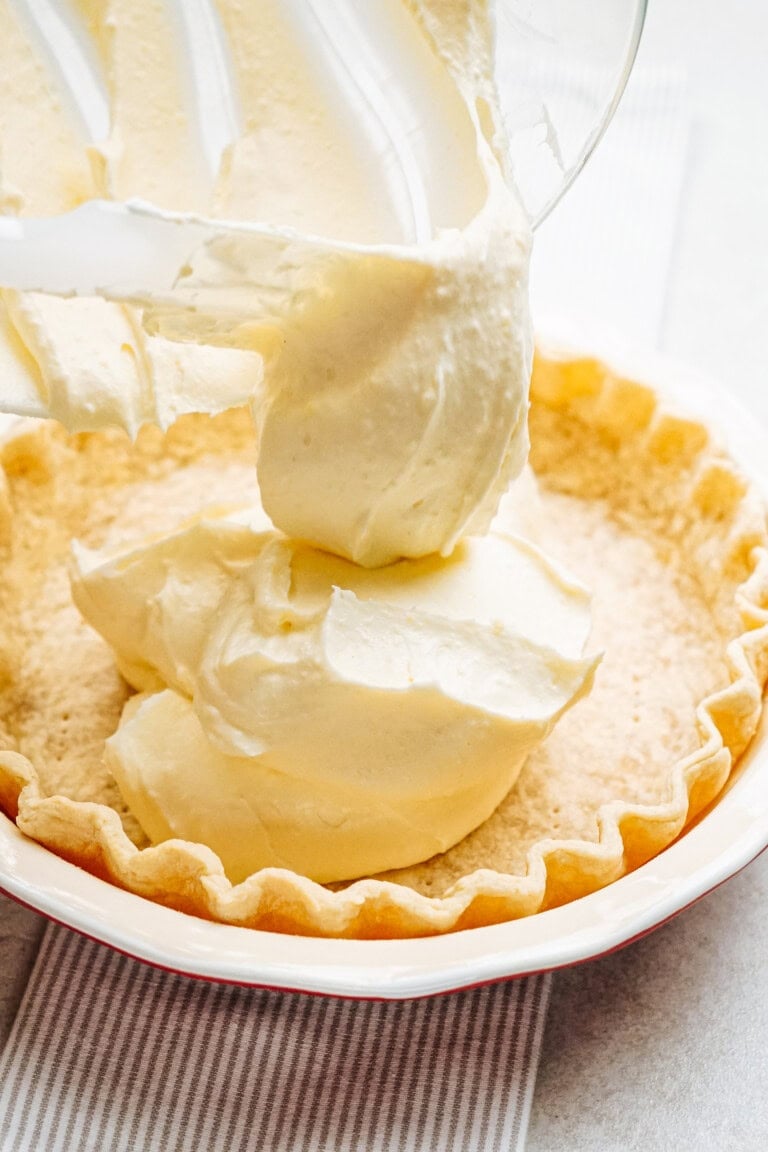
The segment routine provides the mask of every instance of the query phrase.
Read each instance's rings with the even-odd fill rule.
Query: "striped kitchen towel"
[[[538,976],[432,999],[402,1002],[353,1001],[249,989],[202,982],[150,968],[61,927],[50,925],[0,1063],[0,1152],[176,1152],[182,1150],[209,1152],[333,1152],[513,1150],[523,1149],[549,989],[549,976]]]

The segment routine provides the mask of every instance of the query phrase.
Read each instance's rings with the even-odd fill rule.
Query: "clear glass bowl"
[[[297,54],[292,66],[311,73],[331,125],[348,138],[348,154],[363,176],[347,183],[373,192],[366,203],[377,207],[374,233],[329,236],[364,243],[419,243],[446,228],[464,227],[482,201],[484,185],[478,179],[477,151],[466,108],[404,3],[384,0],[275,0]],[[533,225],[540,223],[578,174],[611,120],[633,65],[643,25],[647,0],[497,0],[495,78],[508,139],[511,172]],[[154,254],[160,240],[146,232],[157,224],[112,205],[107,213],[96,204],[92,216],[39,224],[0,218],[0,284],[24,289],[91,294],[128,283],[156,291],[153,268],[132,260],[146,250]],[[223,152],[244,131],[228,43],[213,0],[165,0],[177,15],[181,73],[188,72],[191,120],[198,128],[212,193]],[[71,0],[18,0],[33,37],[56,66],[64,98],[73,103],[91,143],[100,143],[109,133],[109,87],[78,9]],[[325,217],[305,213],[300,219],[267,209],[264,221],[325,235]],[[193,225],[177,219],[160,280],[185,261],[174,257],[184,231],[191,246],[200,242]],[[287,172],[277,173],[276,188],[302,171],[301,134],[286,133]],[[227,212],[211,226],[223,232],[234,225]],[[97,222],[102,228],[100,244],[92,243]],[[131,196],[151,199],[138,184]],[[86,231],[88,243],[80,238],[77,227]],[[147,242],[137,246],[137,229]]]
[[[510,144],[513,175],[533,225],[540,224],[577,176],[605,131],[620,100],[637,54],[648,0],[504,0],[498,5],[496,79]]]

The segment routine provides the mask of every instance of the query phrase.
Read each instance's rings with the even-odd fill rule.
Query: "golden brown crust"
[[[597,361],[538,358],[533,377],[532,461],[544,494],[543,542],[595,586],[596,641],[607,653],[593,696],[572,710],[527,766],[516,789],[487,823],[450,852],[423,865],[331,890],[283,870],[267,869],[233,888],[210,850],[178,840],[147,848],[100,764],[99,746],[113,727],[126,691],[102,642],[79,622],[67,597],[62,558],[73,534],[99,544],[115,532],[162,530],[166,503],[185,514],[204,487],[212,503],[246,483],[254,444],[242,416],[184,419],[168,436],[145,432],[133,452],[117,433],[67,439],[57,430],[27,432],[8,443],[4,457],[9,492],[0,487],[0,523],[10,540],[10,583],[29,571],[17,558],[26,541],[46,550],[31,588],[15,589],[0,657],[0,732],[10,752],[0,753],[0,804],[26,834],[97,875],[164,904],[207,918],[283,932],[367,938],[432,934],[499,922],[563,903],[604,886],[666,847],[718,794],[756,729],[768,667],[768,542],[762,501],[733,463],[714,446],[704,425],[662,407],[651,389],[617,376]],[[60,693],[61,669],[47,673],[57,645],[65,646],[75,685]],[[81,701],[79,715],[54,733],[49,719]],[[58,477],[58,516],[45,519]],[[39,598],[50,601],[47,635]]]

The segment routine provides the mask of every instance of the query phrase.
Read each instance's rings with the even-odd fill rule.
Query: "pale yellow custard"
[[[154,842],[177,836],[207,844],[216,851],[233,881],[269,865],[290,868],[321,881],[340,880],[417,862],[447,849],[487,818],[514,782],[527,755],[545,736],[563,710],[589,688],[597,660],[581,658],[589,627],[588,594],[521,539],[499,532],[463,541],[448,560],[432,557],[370,570],[286,539],[248,513],[198,520],[168,536],[111,556],[77,550],[73,597],[84,618],[107,639],[128,682],[143,694],[129,700],[119,732],[107,742],[107,761],[130,807]]]

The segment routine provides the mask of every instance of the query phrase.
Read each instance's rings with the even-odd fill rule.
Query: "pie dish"
[[[580,703],[527,765],[518,784],[489,821],[449,852],[422,865],[347,885],[324,887],[282,870],[269,869],[233,888],[209,850],[176,841],[147,849],[102,766],[99,747],[114,728],[126,693],[105,646],[82,624],[69,601],[64,563],[72,534],[101,542],[116,531],[160,529],[204,489],[207,501],[224,501],[247,474],[251,432],[245,417],[184,418],[164,440],[150,429],[133,450],[122,433],[94,433],[68,438],[57,426],[14,425],[3,456],[11,495],[5,504],[8,533],[26,524],[21,568],[8,565],[3,716],[7,752],[0,756],[1,807],[69,878],[72,864],[140,896],[147,915],[191,916],[198,933],[211,918],[272,935],[419,937],[471,928],[514,935],[525,918],[561,915],[599,897],[614,903],[619,879],[666,847],[718,796],[757,728],[768,665],[768,573],[763,495],[717,446],[694,410],[701,407],[702,387],[686,388],[685,416],[629,374],[596,358],[549,350],[536,361],[531,419],[532,461],[543,491],[535,516],[546,546],[594,586],[595,642],[606,654],[591,698]],[[665,396],[681,372],[662,367]],[[722,428],[724,400],[707,415]],[[9,890],[39,907],[27,886]],[[12,830],[13,851],[30,846]],[[226,460],[216,448],[225,427]],[[15,867],[5,861],[3,885]]]

